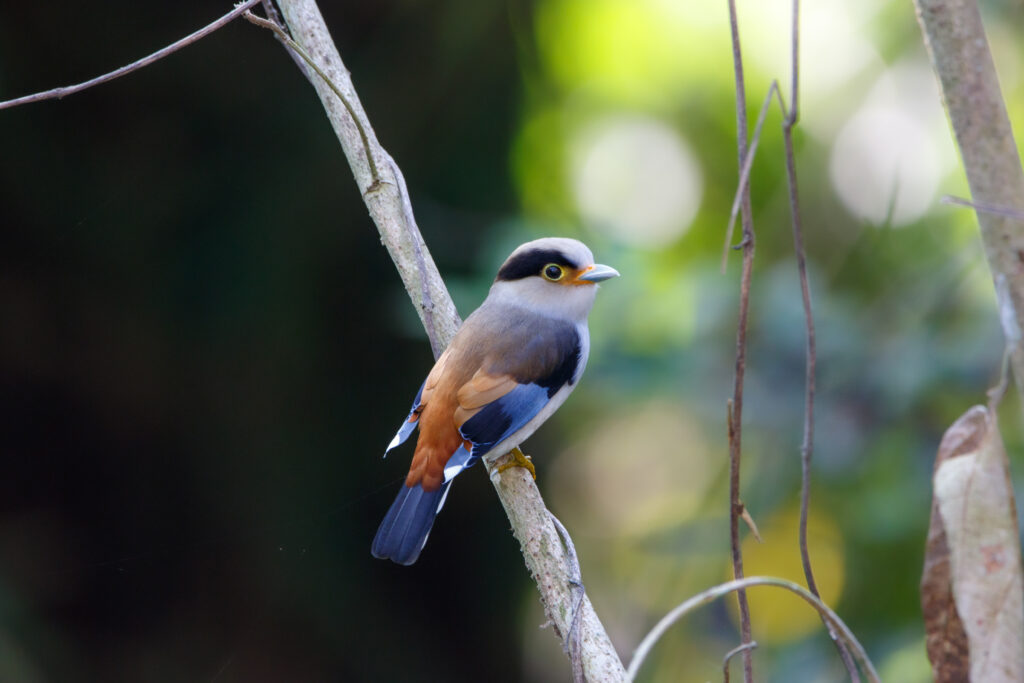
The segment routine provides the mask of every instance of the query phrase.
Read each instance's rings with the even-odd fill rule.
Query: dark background
[[[458,488],[426,554],[412,571],[375,560],[367,552],[376,526],[400,483],[406,452],[383,464],[379,458],[432,360],[427,343],[400,330],[400,286],[314,93],[270,34],[241,21],[150,68],[75,97],[2,112],[0,175],[0,463],[0,680],[467,680],[486,670],[494,680],[519,679],[516,638],[505,629],[527,578],[500,509],[482,478]],[[470,2],[457,9],[475,30],[438,51],[446,8],[413,3],[347,3],[323,8],[375,124],[409,177],[424,232],[443,271],[485,274],[493,264],[473,262],[490,216],[513,209],[504,155],[515,112],[515,54],[504,6]],[[85,80],[167,44],[223,13],[225,3],[114,3],[96,5],[28,3],[5,7],[0,41],[4,96]]]
[[[481,469],[461,477],[418,564],[408,569],[372,559],[368,545],[407,468],[409,450],[379,459],[433,358],[313,91],[269,33],[238,20],[211,37],[133,75],[65,99],[0,112],[0,681],[569,680],[569,668],[547,630],[516,544]],[[711,33],[673,105],[657,111],[688,139],[704,170],[704,199],[691,231],[661,248],[644,248],[596,229],[561,202],[546,214],[525,198],[516,141],[533,112],[571,101],[544,67],[542,2],[323,2],[322,9],[377,134],[406,174],[421,230],[464,315],[480,302],[500,260],[519,242],[549,233],[581,237],[625,276],[605,286],[591,320],[595,347],[584,388],[531,442],[546,497],[577,538],[589,592],[624,657],[669,607],[727,576],[724,402],[730,392],[738,267],[717,275],[722,236],[735,182],[735,136],[727,34]],[[994,381],[1001,347],[988,279],[970,215],[938,206],[906,227],[876,226],[845,211],[828,183],[828,142],[797,131],[821,358],[815,502],[832,558],[821,570],[843,589],[838,606],[891,681],[927,679],[916,590],[928,513],[931,459],[942,431]],[[797,454],[802,416],[803,335],[780,163],[757,165],[753,199],[761,228],[752,326],[745,500],[761,523],[791,513],[799,480]],[[0,99],[86,80],[166,45],[227,11],[226,3],[17,3],[0,1]],[[764,607],[757,665],[767,680],[838,680],[841,671],[821,629],[781,634],[793,602]],[[712,680],[737,637],[727,607],[719,603],[663,644],[645,672],[655,680]],[[628,440],[606,468],[583,469],[591,432],[629,434],[632,410],[655,423],[678,410],[682,432],[656,432],[655,444]],[[879,11],[869,29],[886,63],[922,53],[909,5]],[[639,526],[615,527],[616,514],[640,509],[667,470],[681,483]],[[996,3],[1006,55],[1020,65],[1019,12]],[[608,104],[588,94],[564,106],[579,111],[644,110],[646,103]],[[666,456],[665,471],[643,459],[655,447],[690,455]],[[767,77],[754,66],[750,98],[757,106]],[[1021,87],[1010,74],[1011,115],[1018,116]],[[764,140],[761,154],[779,160],[778,134]],[[747,573],[783,573],[770,563]],[[541,153],[563,144],[541,138]],[[947,181],[963,192],[958,170]]]

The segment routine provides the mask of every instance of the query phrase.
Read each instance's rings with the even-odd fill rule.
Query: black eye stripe
[[[553,264],[569,269],[576,269],[580,267],[559,250],[547,249],[536,249],[521,253],[510,259],[502,266],[495,279],[508,281],[522,279],[527,277],[540,275],[545,266]]]

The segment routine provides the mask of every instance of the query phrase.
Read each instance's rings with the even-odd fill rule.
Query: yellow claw
[[[508,469],[515,467],[522,467],[528,470],[534,479],[537,477],[535,468],[530,457],[524,454],[518,446],[508,453],[508,459],[503,463],[496,466],[496,472],[500,473]]]

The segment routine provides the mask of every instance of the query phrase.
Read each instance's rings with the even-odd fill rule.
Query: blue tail
[[[449,481],[435,491],[427,492],[419,485],[411,487],[403,486],[387,513],[376,534],[371,549],[372,555],[380,559],[390,559],[398,564],[411,565],[416,561],[425,544],[435,518],[439,511],[450,483]]]

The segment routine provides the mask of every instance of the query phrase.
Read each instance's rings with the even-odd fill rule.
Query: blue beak
[[[577,277],[577,280],[588,282],[595,283],[617,277],[621,274],[612,267],[600,264],[596,264],[585,272]]]

